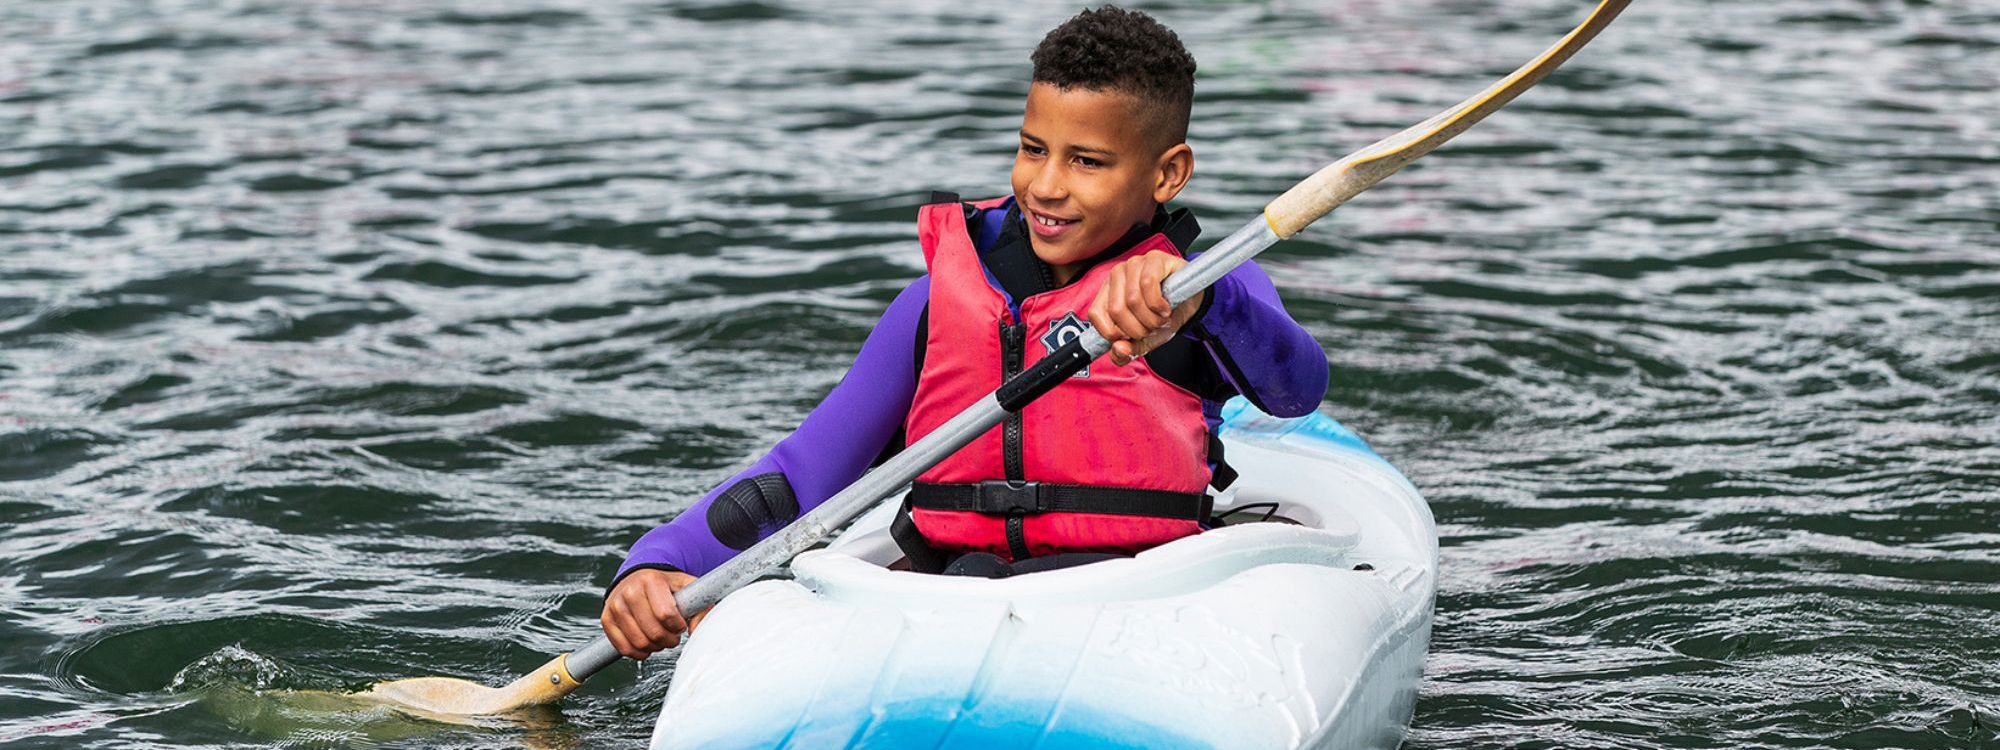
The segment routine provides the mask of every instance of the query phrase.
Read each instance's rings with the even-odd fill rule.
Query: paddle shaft
[[[1340,205],[1466,129],[1534,85],[1582,47],[1629,4],[1630,0],[1603,0],[1582,24],[1514,73],[1445,112],[1339,160],[1296,185],[1267,206],[1262,216],[1249,222],[1164,281],[1163,294],[1176,307],[1279,240],[1290,237]],[[881,499],[887,497],[1110,350],[1110,343],[1092,327],[1051,353],[839,493],[676,593],[676,603],[684,616],[702,612],[733,591],[773,570],[854,520]],[[579,683],[620,658],[603,634],[567,657],[566,670]]]

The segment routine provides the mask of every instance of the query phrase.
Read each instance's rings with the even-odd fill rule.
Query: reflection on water
[[[1004,190],[1030,47],[1071,5],[501,2],[457,4],[91,1],[0,5],[0,271],[0,653],[0,741],[24,747],[605,747],[643,742],[671,665],[616,666],[557,712],[497,727],[450,727],[371,709],[331,709],[302,696],[393,678],[443,673],[498,684],[591,636],[602,586],[628,543],[778,438],[837,380],[880,309],[919,270],[911,208],[933,187],[978,194]],[[1977,3],[1640,3],[1564,71],[1476,130],[1265,257],[1291,309],[1327,347],[1336,378],[1324,410],[1367,434],[1435,503],[1445,547],[1439,623],[1411,747],[1978,747],[2000,743],[2000,531],[2000,329],[2000,178],[1993,65],[2000,15]],[[1182,34],[1201,63],[1189,205],[1212,226],[1232,225],[1323,161],[1421,119],[1500,76],[1573,24],[1590,2],[1148,4]]]

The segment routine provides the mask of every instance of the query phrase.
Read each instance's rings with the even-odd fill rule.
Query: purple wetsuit
[[[671,521],[652,530],[634,544],[612,585],[634,570],[652,568],[703,575],[852,483],[887,453],[901,448],[902,429],[915,394],[922,340],[918,333],[927,310],[930,282],[925,275],[899,293],[865,341],[853,367],[792,434],[781,440],[769,453],[710,492]],[[1210,288],[1203,312],[1180,333],[1174,346],[1185,350],[1183,374],[1166,376],[1201,396],[1213,429],[1222,400],[1241,393],[1262,411],[1281,417],[1302,416],[1316,409],[1329,383],[1327,359],[1316,341],[1287,314],[1270,279],[1255,263],[1244,263]],[[1020,222],[1010,203],[971,216],[975,244],[985,256],[1009,226]],[[1168,345],[1145,357],[1159,372]]]

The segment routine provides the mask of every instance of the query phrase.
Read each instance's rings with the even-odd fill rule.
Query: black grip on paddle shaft
[[[1050,353],[1027,369],[1006,381],[994,394],[1000,406],[1008,412],[1017,412],[1076,373],[1088,367],[1093,359],[1085,350],[1080,337],[1076,337]]]

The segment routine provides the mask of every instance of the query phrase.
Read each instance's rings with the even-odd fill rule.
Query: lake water
[[[601,591],[629,543],[784,435],[840,376],[887,300],[920,271],[912,209],[934,187],[987,196],[1004,192],[1033,44],[1076,5],[793,2],[90,0],[0,5],[0,637],[0,744],[22,747],[628,747],[642,745],[672,669],[621,665],[530,723],[453,728],[383,715],[323,717],[255,691],[359,686],[382,678],[444,673],[498,683],[594,635]],[[1440,522],[1443,564],[1434,642],[1409,748],[2000,748],[2000,8],[1978,1],[1778,0],[1773,2],[1640,2],[1570,65],[1502,114],[1263,257],[1292,311],[1327,348],[1334,383],[1321,409],[1364,434],[1428,494]],[[1433,113],[1525,61],[1583,17],[1586,0],[1185,2],[1146,5],[1179,31],[1201,64],[1193,137],[1198,173],[1184,199],[1217,237],[1320,164]]]

